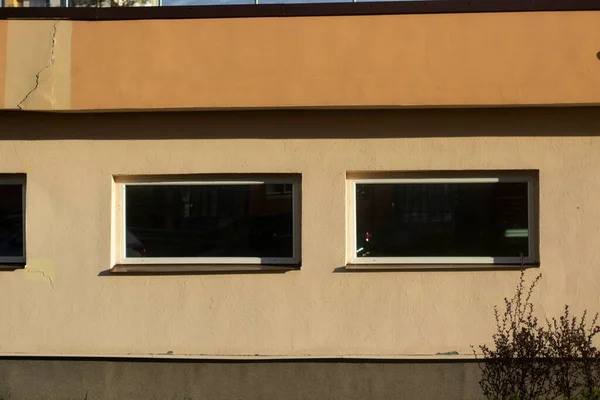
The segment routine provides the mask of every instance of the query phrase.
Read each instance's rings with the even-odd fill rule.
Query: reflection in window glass
[[[126,185],[126,256],[132,258],[151,257],[238,257],[293,258],[293,196],[271,196],[267,194],[267,184],[165,185]]]
[[[90,7],[95,8],[118,7],[128,7],[151,6],[155,6],[159,5],[158,0],[5,0],[5,4],[4,7],[27,7],[31,8],[40,7]]]
[[[266,189],[266,194],[271,196],[286,195],[291,195],[293,186],[292,184],[267,184],[265,185]]]
[[[60,0],[4,0],[4,7],[60,7],[66,5]]]
[[[24,259],[23,220],[24,215],[23,210],[23,184],[19,183],[0,183],[0,262],[21,261]]]
[[[352,2],[352,0],[329,0],[325,1],[311,0],[259,0],[259,4],[295,4],[318,3],[345,3]]]
[[[162,3],[163,6],[183,6],[206,5],[225,5],[248,4],[255,4],[254,0],[163,0]]]
[[[357,257],[517,257],[529,255],[528,208],[528,184],[524,182],[498,182],[494,183],[398,183],[356,184],[356,217]]]
[[[94,8],[117,7],[132,7],[149,6],[153,6],[158,5],[158,0],[69,0],[69,6],[74,7],[90,7]]]

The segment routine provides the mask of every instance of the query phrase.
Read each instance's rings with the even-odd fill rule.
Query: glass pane
[[[126,257],[133,257],[293,257],[293,204],[292,196],[271,196],[266,193],[267,184],[236,184],[234,185],[135,185],[126,187]]]
[[[65,6],[64,0],[4,0],[4,7],[58,7]]]
[[[247,4],[254,4],[254,0],[163,0],[162,5],[165,6],[181,6],[204,5],[224,5]]]
[[[21,184],[0,184],[0,258],[9,257],[24,257],[23,230],[23,192]]]
[[[352,0],[259,0],[259,4],[294,4],[315,3],[345,3],[352,2]]]
[[[158,5],[157,0],[69,0],[69,7],[90,7],[95,8],[118,7],[129,7],[150,6],[154,6]]]
[[[356,184],[356,195],[357,257],[516,257],[528,255],[528,185],[524,182],[513,183],[387,184]]]
[[[390,2],[407,1],[415,1],[413,0],[356,0],[356,2]],[[430,1],[428,0],[423,0],[426,1]]]
[[[5,0],[4,6],[7,7],[82,7],[126,7],[149,6],[154,6],[158,5],[158,0]]]
[[[266,189],[266,194],[270,196],[279,196],[288,195],[288,196],[292,194],[292,184],[267,184],[265,185]]]

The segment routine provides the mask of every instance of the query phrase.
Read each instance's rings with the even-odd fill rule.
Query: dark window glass
[[[266,194],[271,196],[284,195],[291,195],[292,193],[292,189],[293,185],[291,184],[267,184],[265,185],[266,189]]]
[[[289,258],[293,257],[293,204],[292,196],[271,196],[266,193],[267,185],[260,184],[204,185],[136,185],[126,186],[126,225],[127,233],[126,257],[250,257]]]
[[[528,256],[528,184],[524,182],[494,183],[357,184],[356,196],[357,257],[511,257]]]
[[[5,261],[12,258],[24,258],[23,228],[23,184],[0,184],[0,261]]]

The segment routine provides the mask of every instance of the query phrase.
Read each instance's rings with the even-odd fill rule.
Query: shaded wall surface
[[[246,399],[313,399],[334,400],[447,399],[466,400],[482,398],[478,384],[479,370],[476,363],[415,362],[388,362],[371,360],[341,361],[198,362],[120,360],[122,361],[90,360],[1,359],[0,364],[0,397],[14,400],[40,398],[51,400],[78,399],[124,399],[197,400],[204,399],[219,400]]]
[[[346,269],[347,206],[346,177],[350,172],[411,171],[538,170],[539,174],[539,232],[540,268],[526,271],[528,279],[540,272],[544,275],[534,299],[540,317],[558,315],[566,302],[576,310],[600,310],[600,247],[596,244],[600,229],[600,109],[592,108],[554,108],[373,111],[190,112],[91,114],[0,113],[0,173],[25,173],[27,177],[27,267],[0,273],[0,289],[6,305],[0,308],[0,350],[1,354],[135,356],[170,353],[174,357],[249,356],[307,357],[332,356],[428,357],[453,351],[470,356],[472,344],[489,343],[494,326],[493,307],[513,293],[520,272],[505,269],[351,272]],[[254,173],[300,173],[302,181],[301,233],[301,269],[277,274],[206,274],[122,275],[111,273],[111,196],[114,175]]]

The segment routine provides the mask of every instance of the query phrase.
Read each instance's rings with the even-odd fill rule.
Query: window
[[[178,180],[141,178],[117,182],[119,214],[118,229],[118,264],[189,264],[271,265],[299,263],[299,178],[286,176],[266,179],[205,178]]]
[[[25,231],[24,227],[25,209],[25,177],[10,175],[6,176],[0,175],[0,264],[21,263],[25,263]]]
[[[293,185],[291,184],[266,184],[266,194],[269,196],[274,196],[291,195],[293,191]]]
[[[535,178],[532,173],[511,175],[499,174],[495,176],[477,174],[455,177],[444,176],[439,178],[421,177],[361,179],[349,179],[351,206],[349,247],[351,264],[519,264],[522,256],[526,263],[536,262],[536,208],[534,202],[534,188]]]

